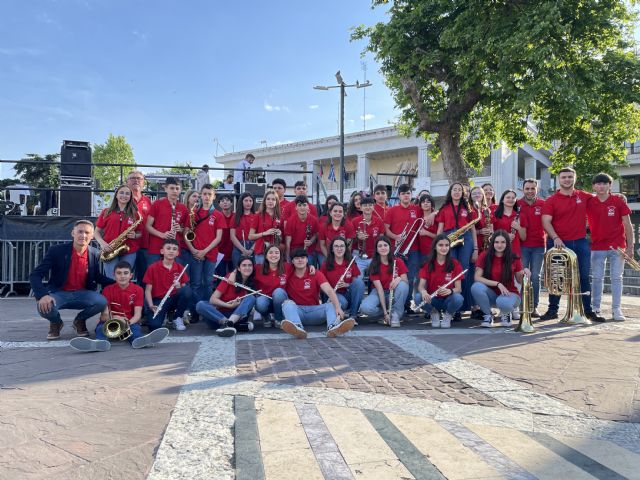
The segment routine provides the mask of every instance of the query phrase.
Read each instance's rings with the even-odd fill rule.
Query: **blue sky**
[[[313,90],[313,84],[335,84],[335,72],[340,69],[346,82],[364,81],[360,55],[365,43],[348,41],[351,26],[384,20],[384,9],[371,10],[369,0],[326,0],[322,2],[299,2],[282,0],[233,2],[214,1],[34,0],[4,0],[0,5],[0,159],[18,159],[28,153],[57,153],[64,138],[103,144],[109,133],[124,135],[133,148],[136,162],[166,164],[189,161],[194,165],[211,164],[216,148],[215,137],[226,151],[260,148],[262,139],[269,145],[337,134],[339,92]],[[363,93],[366,89],[367,128],[386,127],[395,117],[393,101],[372,57],[365,58],[370,88],[347,92],[345,132],[362,131]],[[2,177],[12,176],[10,168],[3,164]]]

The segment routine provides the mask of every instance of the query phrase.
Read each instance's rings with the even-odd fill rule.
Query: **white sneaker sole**
[[[327,331],[327,336],[331,338],[335,338],[336,336],[341,335],[348,332],[354,327],[356,323],[353,318],[348,318],[340,323],[340,324]]]
[[[138,349],[154,345],[161,342],[169,335],[169,329],[162,327],[155,330],[144,336],[135,339],[132,343],[132,348]]]
[[[70,342],[70,346],[76,350],[83,352],[105,352],[110,350],[111,346],[110,342],[105,340],[94,340],[89,338],[83,337],[74,337]]]
[[[307,339],[307,332],[296,327],[294,323],[286,319],[281,322],[281,328],[284,332],[289,334],[299,339]]]

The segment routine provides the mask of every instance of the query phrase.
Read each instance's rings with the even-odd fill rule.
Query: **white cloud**
[[[281,111],[288,112],[291,110],[286,106],[284,106],[272,105],[266,102],[264,104],[264,109],[269,112],[273,112],[274,111],[278,112]]]
[[[309,109],[318,109],[319,107],[319,105],[309,105]]]
[[[370,120],[376,117],[375,116],[374,114],[367,114],[365,115],[361,115],[360,118],[362,120]]]
[[[147,40],[147,35],[143,32],[141,32],[137,30],[133,30],[132,33],[132,35],[142,42],[146,42]]]

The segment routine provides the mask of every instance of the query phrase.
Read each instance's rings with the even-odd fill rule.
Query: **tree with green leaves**
[[[633,49],[633,15],[627,0],[373,0],[373,7],[389,5],[389,20],[369,27],[361,26],[354,30],[352,39],[369,39],[366,49],[375,55],[401,113],[400,124],[407,131],[415,131],[431,140],[442,156],[445,171],[451,181],[467,181],[467,166],[478,170],[494,144],[503,140],[512,149],[524,143],[550,148],[553,141],[557,141],[551,157],[554,169],[571,164],[582,174],[613,170],[614,166],[626,162],[624,141],[638,139],[640,132],[640,63]]]
[[[59,161],[60,154],[48,154],[43,157],[40,154],[27,154],[27,155],[15,164],[14,170],[21,182],[35,188],[57,188],[59,185],[59,179],[60,175],[59,166],[53,163]]]
[[[98,166],[94,167],[94,178],[99,181],[100,189],[110,190],[114,189],[126,180],[127,172],[135,166],[134,156],[132,148],[127,142],[124,136],[120,135],[116,136],[110,133],[107,140],[104,144],[97,144],[93,145],[92,161],[95,165],[96,163],[113,164],[122,164],[129,165],[132,167],[108,166]]]

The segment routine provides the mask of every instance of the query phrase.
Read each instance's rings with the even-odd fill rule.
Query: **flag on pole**
[[[331,159],[330,168],[328,176],[328,181],[335,182],[337,181],[335,174],[333,159]]]
[[[321,178],[324,176],[323,165],[321,161],[319,164],[319,174]]]

